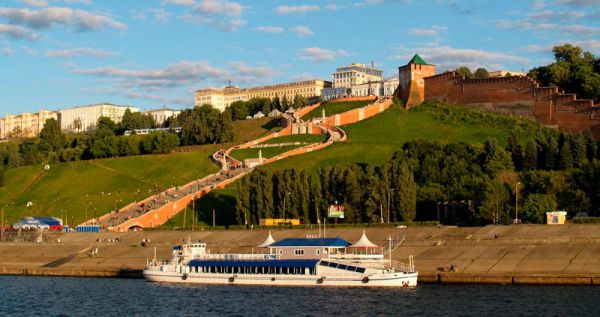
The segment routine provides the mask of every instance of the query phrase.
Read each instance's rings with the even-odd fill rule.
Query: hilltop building
[[[497,77],[506,77],[507,75],[510,76],[527,76],[527,73],[523,72],[510,71],[504,70],[500,70],[496,71],[491,71],[489,72],[489,76],[490,78]]]
[[[38,113],[24,113],[17,115],[7,115],[3,118],[0,119],[0,139],[4,140],[12,138],[29,138],[38,136],[45,124],[46,120],[51,119],[57,119],[57,113],[52,111],[42,110]]]
[[[420,104],[425,100],[425,83],[424,78],[435,75],[435,65],[429,64],[422,59],[418,54],[415,54],[413,58],[405,65],[399,68],[399,86],[400,98],[405,101],[405,107],[410,108]]]
[[[144,114],[148,114],[152,116],[157,124],[157,125],[162,126],[166,120],[172,117],[174,117],[180,114],[181,112],[180,110],[176,110],[170,109],[165,106],[163,106],[163,108],[152,110],[145,111]]]
[[[331,87],[331,82],[316,79],[263,86],[248,88],[241,88],[234,86],[230,86],[223,88],[207,88],[196,90],[195,105],[200,106],[208,103],[220,111],[223,111],[235,101],[246,101],[255,98],[267,98],[272,99],[276,97],[282,98],[286,97],[290,102],[297,95],[310,99],[321,96],[321,92],[325,88]]]
[[[345,97],[366,96],[391,96],[396,89],[399,82],[397,77],[393,77],[386,80],[383,79],[383,71],[374,68],[374,65],[370,68],[363,64],[353,63],[349,65],[337,68],[332,75],[333,84],[331,88],[327,88],[323,90],[322,95],[323,100],[328,100]]]
[[[120,123],[121,122],[125,112],[128,108],[132,112],[139,112],[139,109],[134,107],[114,105],[107,103],[100,104],[90,105],[58,110],[58,118],[61,129],[66,132],[78,132],[91,130],[95,127],[100,117],[108,117],[116,123]]]
[[[383,82],[383,71],[375,69],[373,65],[370,69],[365,64],[353,63],[349,65],[341,67],[336,69],[336,72],[332,73],[333,84],[332,88],[352,88],[353,86],[367,83],[372,82]]]

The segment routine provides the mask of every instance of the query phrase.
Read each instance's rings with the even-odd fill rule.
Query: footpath
[[[406,261],[411,254],[419,271],[419,283],[530,284],[555,284],[600,285],[600,225],[572,225],[558,226],[536,225],[514,225],[466,228],[446,227],[366,228],[366,233],[373,242],[385,247],[388,236],[403,241],[392,253],[393,260]],[[170,259],[172,246],[187,240],[201,240],[207,242],[211,252],[268,252],[256,247],[268,236],[268,230],[240,230],[206,231],[158,231],[134,232],[49,234],[42,238],[43,242],[0,242],[0,274],[19,275],[80,276],[107,277],[140,277],[147,260],[154,257],[155,247],[157,259]],[[338,236],[352,243],[361,237],[363,228],[345,228],[341,229],[327,229],[327,237]],[[272,230],[273,237],[277,240],[288,237],[303,237],[317,234],[318,229],[304,229]]]
[[[297,110],[289,119],[287,126],[280,131],[243,144],[234,146],[228,149],[215,152],[212,156],[213,161],[220,167],[221,171],[181,186],[174,187],[153,195],[141,201],[132,203],[124,207],[110,212],[96,219],[89,219],[83,225],[99,225],[103,231],[122,232],[139,228],[153,228],[161,225],[185,209],[193,202],[215,189],[223,188],[249,173],[259,166],[272,163],[293,156],[300,155],[324,148],[336,142],[343,142],[347,140],[347,134],[339,127],[366,119],[381,113],[393,104],[393,99],[379,99],[365,98],[374,102],[362,108],[352,109],[340,114],[335,114],[308,122],[304,122],[301,118],[321,105],[317,104]],[[230,156],[231,151],[252,148],[271,139],[294,134],[323,134],[329,136],[324,142],[308,144],[267,159],[259,158],[257,164],[248,168],[241,162]],[[350,97],[347,101],[357,99]]]

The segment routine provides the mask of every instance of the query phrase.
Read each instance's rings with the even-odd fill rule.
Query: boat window
[[[295,249],[294,252],[295,255],[297,256],[304,255],[304,249]]]
[[[322,250],[318,249],[316,251],[316,255],[320,255],[320,251]]]
[[[282,255],[283,253],[283,249],[279,249],[279,254]]]

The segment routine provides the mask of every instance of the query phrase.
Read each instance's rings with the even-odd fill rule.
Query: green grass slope
[[[391,107],[383,113],[363,121],[342,128],[348,133],[348,141],[334,144],[324,149],[279,161],[265,166],[265,169],[277,170],[295,168],[315,173],[322,167],[329,166],[345,162],[350,163],[362,163],[381,164],[392,157],[393,153],[401,148],[404,143],[412,140],[421,139],[445,143],[456,142],[464,142],[474,144],[482,144],[489,138],[496,138],[502,147],[506,145],[509,134],[513,130],[518,132],[522,143],[534,136],[541,126],[531,121],[514,117],[488,113],[456,106],[429,104],[424,104],[407,112],[396,104]],[[235,202],[235,196],[228,200],[221,197],[225,195],[235,195],[235,190],[229,189],[213,192],[222,202],[231,201]],[[200,205],[205,204],[216,205],[211,196],[207,196],[199,201]],[[227,211],[234,207],[224,205],[220,208]],[[234,189],[236,185],[229,185]]]
[[[112,210],[115,204],[120,207],[149,196],[155,192],[176,185],[180,185],[218,171],[218,167],[210,160],[210,155],[218,149],[220,145],[202,145],[181,148],[175,153],[164,155],[149,155],[68,163],[52,165],[50,171],[45,171],[41,165],[21,167],[7,171],[4,186],[0,187],[0,205],[5,211],[5,223],[11,224],[25,216],[49,216],[68,217],[68,222],[77,224],[93,217],[102,215]],[[235,139],[233,143],[238,144],[274,131],[278,129],[278,121],[267,118],[255,120],[234,121]],[[32,205],[27,207],[29,201]]]

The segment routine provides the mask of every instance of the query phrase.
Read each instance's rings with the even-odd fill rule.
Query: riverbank
[[[402,240],[402,244],[391,254],[395,260],[406,261],[411,254],[420,272],[419,282],[450,284],[462,283],[485,284],[555,284],[600,285],[600,225],[535,226],[521,225],[517,226],[493,226],[476,228],[428,227],[398,229],[394,228],[366,228],[367,234],[372,241],[380,245],[386,245],[388,236]],[[212,252],[259,252],[254,246],[260,244],[269,233],[265,230],[231,231],[207,231],[159,231],[94,234],[90,233],[52,234],[42,238],[43,242],[0,242],[0,274],[13,275],[79,276],[96,277],[139,277],[147,259],[153,258],[155,247],[158,259],[168,259],[173,245],[189,239],[206,241]],[[338,236],[352,242],[359,238],[363,230],[359,228],[327,229],[327,237]],[[273,230],[273,235],[276,240],[288,237],[303,237],[309,234],[316,234],[315,230],[294,229],[290,230]],[[140,246],[143,239],[151,240],[147,247]],[[95,256],[90,255],[97,247],[98,251]]]

